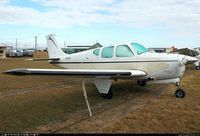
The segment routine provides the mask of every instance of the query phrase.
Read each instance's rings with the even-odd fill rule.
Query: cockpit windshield
[[[139,55],[143,53],[148,52],[148,49],[141,45],[137,43],[131,43],[132,48],[134,48],[137,52],[138,56]]]

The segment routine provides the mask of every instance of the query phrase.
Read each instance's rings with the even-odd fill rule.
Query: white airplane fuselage
[[[67,69],[86,69],[115,70],[130,70],[139,69],[146,72],[148,74],[144,77],[140,77],[137,79],[147,79],[151,77],[155,80],[162,80],[180,78],[183,76],[185,69],[185,65],[181,64],[182,58],[183,60],[184,55],[166,54],[155,53],[151,53],[147,52],[139,55],[132,49],[133,53],[134,52],[135,56],[131,57],[116,57],[114,54],[112,58],[102,58],[101,55],[101,49],[99,55],[97,56],[93,54],[93,50],[90,50],[78,53],[68,55],[70,56],[68,57],[61,57],[59,61],[52,61],[51,63]]]

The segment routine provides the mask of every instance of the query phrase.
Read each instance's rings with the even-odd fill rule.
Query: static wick
[[[92,117],[92,113],[91,110],[88,99],[86,90],[85,86],[85,82],[86,81],[82,80],[82,84],[83,92],[86,103],[87,106],[89,111],[90,117]]]

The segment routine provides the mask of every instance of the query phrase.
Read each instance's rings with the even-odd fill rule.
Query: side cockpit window
[[[118,45],[116,51],[116,57],[133,57],[134,56],[133,53],[130,48],[126,45]]]
[[[113,54],[114,46],[109,46],[111,47],[105,47],[102,49],[101,56],[103,58],[112,58],[113,56]]]
[[[99,56],[100,50],[101,49],[95,49],[93,52],[94,55]]]

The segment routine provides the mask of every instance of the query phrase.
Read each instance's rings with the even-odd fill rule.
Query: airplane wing
[[[139,70],[97,70],[79,69],[34,69],[24,68],[20,68],[18,69],[12,69],[5,72],[3,73],[7,74],[22,75],[60,75],[77,76],[111,76],[127,76],[138,77],[142,77],[147,75],[146,72]]]

